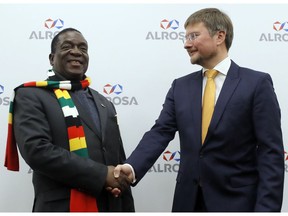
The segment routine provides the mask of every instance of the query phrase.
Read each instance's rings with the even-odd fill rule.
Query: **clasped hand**
[[[110,192],[114,197],[118,197],[122,192],[128,188],[133,180],[132,176],[129,170],[122,165],[118,165],[116,168],[113,166],[108,166],[108,171],[106,179],[106,185],[105,183],[106,190]]]

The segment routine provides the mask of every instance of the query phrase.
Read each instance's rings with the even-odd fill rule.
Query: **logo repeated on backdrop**
[[[118,95],[122,93],[123,89],[123,86],[119,84],[117,84],[113,86],[109,84],[106,84],[104,87],[103,92],[104,90],[104,93],[108,94],[108,95],[112,93],[114,93]]]
[[[160,22],[160,27],[166,30],[166,29],[173,28],[171,29],[176,30],[179,26],[179,22],[176,20],[169,21],[165,19]]]
[[[181,40],[183,41],[185,36],[185,32],[181,32],[177,31],[179,27],[179,21],[175,19],[169,21],[168,19],[164,19],[162,20],[161,20],[159,25],[160,29],[161,30],[155,31],[149,31],[147,34],[145,39],[148,40]]]
[[[29,39],[43,40],[52,39],[58,33],[60,32],[58,31],[64,27],[64,22],[63,20],[59,18],[54,20],[50,18],[49,18],[45,20],[43,25],[41,26],[46,30],[38,31],[32,31],[30,34]]]
[[[4,87],[1,83],[0,85],[0,106],[8,106],[10,101],[10,98],[9,97],[5,97],[4,94]]]
[[[55,28],[60,29],[64,26],[64,21],[60,19],[54,20],[53,20],[49,18],[50,19],[48,19],[45,21],[45,25],[44,26],[49,29],[51,29],[55,27]]]
[[[288,42],[288,23],[287,21],[283,22],[277,21],[273,23],[271,30],[274,33],[261,33],[259,41],[262,42]]]
[[[177,173],[179,169],[180,155],[180,151],[176,151],[172,152],[168,150],[167,150],[163,153],[162,158],[164,162],[165,163],[156,163],[152,166],[148,172],[163,173]]]
[[[122,95],[123,91],[123,86],[119,84],[111,85],[112,84],[107,84],[103,87],[103,91],[106,95],[110,95],[105,97],[115,105],[138,105],[138,102],[135,96],[130,97],[125,95],[125,96]]]

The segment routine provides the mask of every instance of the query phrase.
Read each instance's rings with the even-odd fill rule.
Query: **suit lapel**
[[[207,138],[205,139],[208,139],[210,135],[209,131],[213,131],[216,127],[219,122],[227,104],[229,100],[233,94],[240,80],[239,75],[239,66],[237,65],[232,61],[231,65],[221,91],[215,107],[213,115],[208,131]]]
[[[97,107],[100,121],[101,127],[101,133],[102,141],[105,140],[105,131],[107,120],[107,109],[105,104],[103,100],[100,98],[98,93],[94,91],[91,91],[91,93],[93,97],[95,103]]]
[[[194,73],[192,78],[192,82],[190,84],[189,82],[188,88],[190,89],[189,93],[189,97],[186,98],[192,98],[186,101],[190,101],[191,103],[189,106],[189,110],[192,110],[189,112],[192,112],[192,119],[194,119],[190,122],[195,122],[196,126],[195,124],[194,130],[195,129],[194,133],[198,135],[196,137],[195,135],[196,143],[199,143],[201,146],[201,137],[202,113],[202,92],[203,78],[202,71],[197,71],[199,72]],[[199,114],[200,112],[200,116]]]

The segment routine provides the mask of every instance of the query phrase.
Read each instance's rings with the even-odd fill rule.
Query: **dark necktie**
[[[81,104],[83,108],[87,111],[93,122],[95,127],[96,127],[97,131],[101,134],[100,120],[99,117],[98,111],[92,96],[88,90],[89,89],[84,89],[86,90],[80,90],[75,92],[77,96],[77,98]]]

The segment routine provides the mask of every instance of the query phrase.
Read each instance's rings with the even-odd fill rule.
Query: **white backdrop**
[[[285,147],[288,152],[287,140],[288,132],[288,101],[286,97],[288,72],[287,66],[288,42],[288,24],[287,5],[282,4],[128,4],[39,4],[0,4],[1,31],[0,38],[0,60],[1,64],[0,93],[0,136],[1,140],[0,151],[0,162],[4,161],[4,153],[6,142],[8,111],[8,101],[11,96],[13,88],[26,81],[46,79],[46,70],[50,68],[48,57],[50,50],[51,37],[58,31],[64,28],[71,27],[79,29],[89,42],[90,66],[87,73],[92,79],[92,87],[113,101],[116,106],[123,140],[127,156],[132,152],[145,132],[152,126],[160,111],[166,94],[174,78],[188,74],[200,68],[191,64],[187,54],[183,47],[182,39],[184,34],[183,24],[189,15],[199,9],[206,7],[217,7],[225,11],[231,18],[234,24],[235,36],[230,52],[230,57],[241,66],[249,67],[267,72],[271,74],[282,111],[282,125]],[[136,208],[136,212],[170,212],[177,170],[180,157],[178,136],[168,147],[144,178],[133,190]],[[2,164],[0,168],[0,212],[31,212],[33,197],[30,168],[21,160],[21,171],[18,173],[7,171]],[[288,212],[288,181],[286,178],[285,193],[282,211]],[[287,176],[288,170],[288,155],[285,154],[286,159],[285,163]],[[111,92],[109,86],[116,86],[115,92]],[[55,20],[55,26],[51,25]]]

